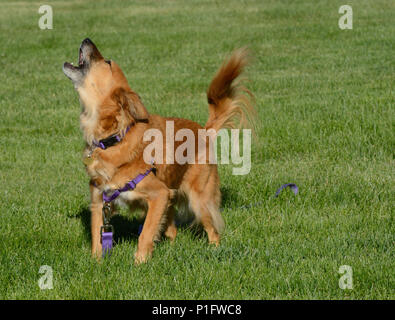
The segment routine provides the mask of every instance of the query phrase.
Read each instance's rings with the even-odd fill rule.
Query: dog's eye
[[[110,65],[111,68],[111,60],[105,60],[106,63]]]

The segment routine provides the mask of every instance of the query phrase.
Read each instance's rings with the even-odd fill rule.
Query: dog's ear
[[[148,121],[149,114],[147,110],[143,104],[139,96],[134,92],[130,90],[126,90],[122,88],[117,88],[113,93],[113,98],[120,106],[124,110],[133,117],[135,121],[139,122]]]

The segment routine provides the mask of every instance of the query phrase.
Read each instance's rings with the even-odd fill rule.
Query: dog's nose
[[[83,44],[93,44],[93,42],[88,38],[87,38],[83,40],[82,43]]]

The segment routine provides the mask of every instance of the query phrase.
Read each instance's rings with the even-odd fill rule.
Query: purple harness
[[[110,195],[109,195],[104,191],[102,195],[103,199],[103,202],[108,203],[114,200],[123,192],[130,191],[135,189],[137,184],[143,180],[150,172],[154,170],[154,168],[149,168],[144,174],[140,174],[135,178],[126,183],[124,187],[116,190]]]

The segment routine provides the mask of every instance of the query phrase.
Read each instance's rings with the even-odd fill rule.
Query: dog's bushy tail
[[[253,97],[250,91],[242,85],[242,81],[239,78],[248,62],[248,50],[244,48],[234,51],[229,59],[225,61],[214,77],[207,91],[207,95],[209,106],[209,118],[204,128],[208,129],[212,128],[218,131],[222,128],[246,128],[255,129],[256,112],[253,106]]]

